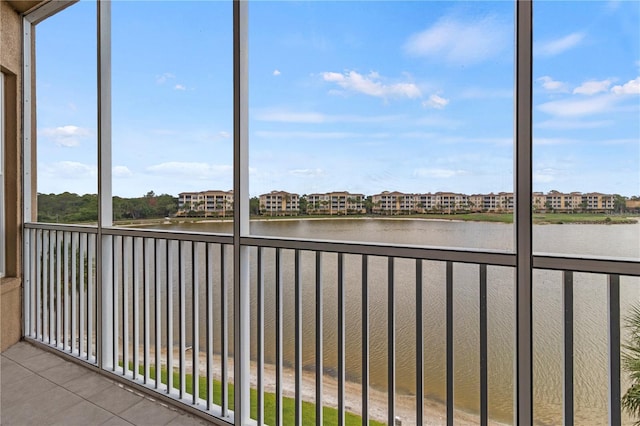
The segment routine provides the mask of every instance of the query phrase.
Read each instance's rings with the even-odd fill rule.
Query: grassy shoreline
[[[509,213],[462,213],[460,214],[418,214],[385,216],[387,215],[350,215],[346,216],[328,215],[274,216],[270,217],[262,216],[252,216],[251,221],[276,221],[309,220],[352,220],[356,219],[407,220],[466,221],[513,224],[513,215]],[[533,225],[562,224],[590,224],[599,225],[632,224],[640,222],[640,215],[614,215],[587,213],[533,213]],[[132,226],[179,223],[214,222],[233,221],[231,217],[224,218],[206,217],[177,217],[169,219],[165,218],[117,221],[116,226]]]

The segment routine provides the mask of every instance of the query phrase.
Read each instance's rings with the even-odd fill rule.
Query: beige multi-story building
[[[546,207],[545,208],[546,202],[546,196],[541,192],[533,192],[532,197],[532,208],[534,212],[537,212],[544,211]]]
[[[604,194],[596,192],[588,193],[582,195],[582,204],[587,211],[604,212],[613,211],[615,207],[615,197],[610,194]]]
[[[435,195],[436,209],[442,212],[449,213],[461,210],[468,208],[468,196],[464,194],[448,192],[437,192]]]
[[[402,214],[411,213],[416,210],[417,200],[416,194],[408,194],[395,191],[391,192],[386,191],[372,196],[372,204],[373,202],[372,212],[380,214]]]
[[[234,204],[233,191],[211,190],[198,192],[183,192],[178,195],[178,215],[187,215],[191,214],[207,216],[229,216],[233,215],[233,208]]]
[[[264,215],[274,216],[299,215],[299,194],[286,192],[287,191],[272,191],[269,193],[260,195],[259,199],[260,205],[260,213]]]
[[[366,213],[366,209],[364,203],[365,198],[364,194],[350,193],[346,191],[336,191],[338,192],[320,193],[315,193],[307,195],[307,212],[313,214],[345,215],[348,214],[362,214]]]

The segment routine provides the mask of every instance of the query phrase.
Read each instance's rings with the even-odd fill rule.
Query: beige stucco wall
[[[0,0],[0,70],[5,74],[5,150],[5,185],[4,189],[6,221],[5,225],[6,235],[6,277],[0,279],[0,351],[5,349],[20,339],[22,333],[21,328],[22,307],[21,298],[22,291],[21,252],[22,241],[21,236],[22,223],[20,214],[22,202],[21,177],[20,161],[21,157],[21,100],[20,95],[22,91],[21,86],[22,17],[6,1]]]

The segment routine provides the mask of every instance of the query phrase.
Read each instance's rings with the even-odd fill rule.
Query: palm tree
[[[631,385],[622,398],[621,403],[622,407],[633,417],[637,418],[635,424],[640,426],[640,306],[634,306],[630,314],[626,319],[626,327],[629,332],[629,337],[628,344],[623,345],[622,360],[622,366],[629,374],[631,381]]]

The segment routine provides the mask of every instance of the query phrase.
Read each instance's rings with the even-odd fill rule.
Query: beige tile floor
[[[208,424],[203,420],[154,400],[88,369],[25,342],[20,342],[1,353],[0,378],[0,425],[6,426],[49,425],[81,426],[102,425],[108,426],[123,425],[182,425],[186,426]]]

